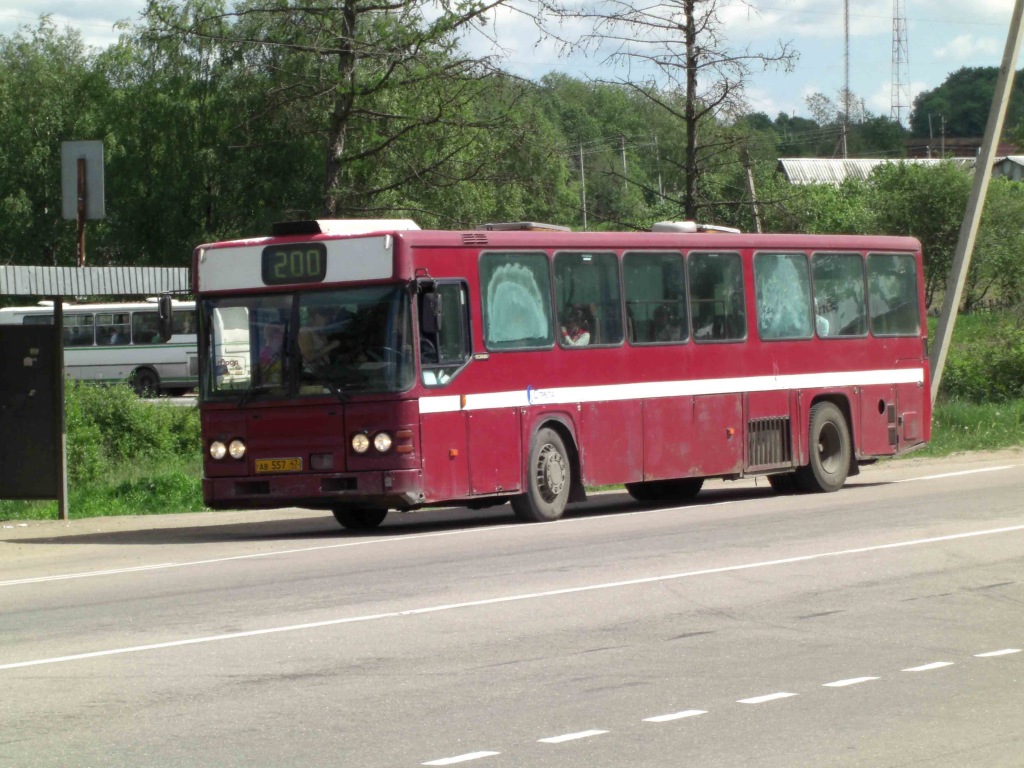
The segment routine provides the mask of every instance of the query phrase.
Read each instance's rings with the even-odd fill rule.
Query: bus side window
[[[555,291],[560,344],[568,347],[620,344],[623,339],[623,327],[618,260],[613,252],[558,252],[554,259]]]
[[[513,253],[491,252],[480,256],[480,275],[485,346],[492,350],[508,350],[550,347],[554,340],[550,308],[550,283],[548,259],[545,253]]]
[[[687,340],[689,336],[685,290],[684,266],[682,254],[677,252],[634,252],[623,255],[623,272],[627,312],[627,337],[632,344],[678,343]]]
[[[690,296],[690,303],[693,314],[693,334],[695,341],[740,341],[746,337],[746,316],[743,290],[744,286],[742,262],[738,253],[702,253],[690,253],[687,260]]]
[[[762,253],[754,255],[754,273],[758,331],[761,338],[767,340],[808,339],[815,333],[812,322],[810,277],[807,256],[802,253]],[[824,317],[818,317],[819,335],[827,335],[828,322]]]
[[[69,347],[92,346],[94,342],[94,315],[90,314],[64,314],[64,345]]]
[[[162,338],[159,333],[159,321],[156,311],[144,311],[142,312],[135,312],[132,316],[132,338],[134,344],[157,344],[166,342],[166,339]]]
[[[819,336],[830,338],[861,337],[867,335],[867,318],[864,282],[864,261],[859,253],[816,253],[812,261],[812,273],[815,303]]]
[[[195,311],[191,310],[177,310],[172,313],[173,335],[185,335],[194,334],[196,326],[195,319]]]
[[[913,256],[906,254],[883,254],[873,253],[868,256],[867,266],[871,331],[876,335],[901,336],[917,336],[920,332],[920,308],[918,300],[916,268]]]

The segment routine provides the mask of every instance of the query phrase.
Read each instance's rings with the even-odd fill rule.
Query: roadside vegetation
[[[72,518],[203,511],[201,488],[201,445],[198,410],[194,407],[176,407],[139,399],[128,385],[105,387],[69,382],[67,393],[69,504]],[[944,376],[941,399],[934,411],[931,445],[909,456],[946,456],[954,453],[1024,447],[1024,329],[1015,313],[965,315],[958,320]],[[0,500],[0,520],[57,519],[56,502]]]

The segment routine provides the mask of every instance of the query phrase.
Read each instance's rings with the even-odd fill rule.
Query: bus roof
[[[306,241],[346,239],[378,235],[391,236],[413,247],[464,247],[598,248],[617,249],[629,248],[712,249],[773,249],[777,248],[887,250],[912,251],[921,249],[919,241],[912,237],[881,235],[746,233],[727,227],[681,222],[659,222],[649,231],[574,231],[552,225],[523,222],[504,224],[486,224],[473,229],[455,230],[423,230],[408,220],[319,220],[275,225],[275,235],[204,244],[197,247],[197,253],[213,249],[263,245],[280,240]]]

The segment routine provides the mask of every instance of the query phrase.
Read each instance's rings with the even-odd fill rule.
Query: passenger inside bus
[[[587,310],[579,306],[573,306],[568,311],[565,318],[565,324],[561,326],[562,343],[567,346],[581,346],[588,345],[591,340],[591,329],[592,325],[589,319]]]
[[[284,329],[282,325],[274,323],[265,326],[259,358],[261,377],[264,382],[281,382]]]
[[[300,330],[298,338],[299,349],[304,360],[313,364],[322,364],[330,353],[341,344],[337,339],[331,339],[327,336],[326,329],[329,319],[327,312],[323,307],[311,307],[309,317],[309,324]]]
[[[664,305],[659,305],[654,312],[654,340],[659,342],[680,340],[682,337],[682,327],[669,308]]]

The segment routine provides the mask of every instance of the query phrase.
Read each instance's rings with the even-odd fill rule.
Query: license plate
[[[296,472],[302,471],[303,467],[302,459],[297,456],[292,458],[270,459],[257,459],[255,463],[255,468],[257,473]]]

